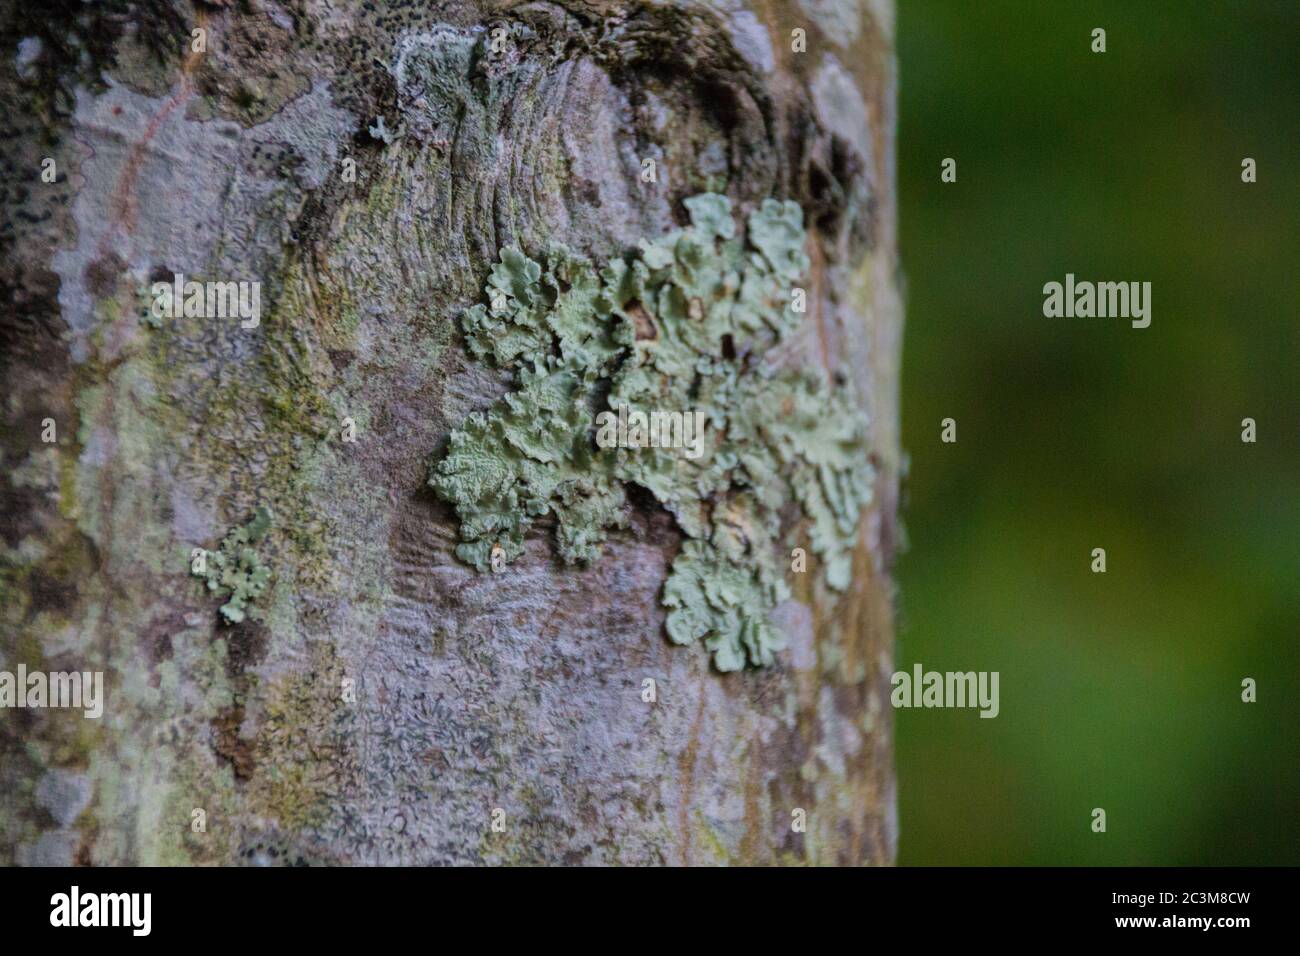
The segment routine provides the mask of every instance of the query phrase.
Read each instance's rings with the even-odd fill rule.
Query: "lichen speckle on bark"
[[[679,645],[703,640],[720,671],[770,664],[784,642],[767,617],[790,594],[782,569],[782,510],[796,500],[811,523],[808,535],[832,588],[845,589],[860,512],[870,501],[872,469],[866,444],[867,424],[847,386],[782,364],[778,346],[803,319],[805,290],[796,286],[809,267],[800,205],[767,199],[748,218],[744,236],[739,236],[727,197],[706,192],[685,200],[691,225],[643,242],[633,259],[612,259],[602,270],[563,247],[550,252],[545,269],[514,247],[504,250],[484,290],[491,303],[467,310],[462,322],[471,353],[516,373],[519,388],[486,413],[476,413],[451,435],[449,450],[432,468],[430,483],[461,516],[460,558],[484,571],[494,564],[494,552],[508,562],[523,554],[525,535],[536,519],[555,514],[559,552],[567,563],[595,561],[608,528],[627,525],[626,483],[649,490],[691,540],[676,559],[664,589],[668,634]],[[682,449],[684,421],[703,425],[689,453]]]
[[[232,624],[241,623],[250,611],[250,607],[265,591],[270,581],[271,573],[256,551],[256,547],[271,526],[271,513],[265,508],[259,508],[253,518],[246,524],[233,530],[225,537],[218,550],[201,552],[191,566],[191,574],[205,580],[208,590],[219,597],[227,599],[220,609],[225,620]]]

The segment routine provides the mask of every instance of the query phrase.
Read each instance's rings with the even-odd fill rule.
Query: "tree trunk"
[[[893,15],[887,0],[552,3],[185,0],[51,1],[4,11],[3,337],[3,613],[0,671],[104,673],[103,712],[12,704],[0,713],[0,862],[25,864],[382,863],[889,863],[897,843],[888,681],[892,666],[892,559],[898,462],[896,389],[901,325],[895,243]],[[768,197],[800,204],[805,229],[807,311],[779,354],[848,389],[867,420],[872,492],[851,539],[852,578],[842,591],[829,585],[813,540],[804,573],[779,554],[790,593],[768,615],[787,645],[770,664],[721,673],[702,645],[676,646],[665,633],[665,583],[684,542],[683,516],[631,486],[625,516],[585,565],[560,560],[551,516],[537,519],[510,565],[484,572],[456,557],[463,516],[428,485],[453,430],[512,391],[516,373],[470,354],[463,325],[504,249],[515,245],[537,261],[558,241],[599,267],[687,225],[683,199],[712,189],[729,197],[739,227]],[[159,316],[155,285],[179,275],[198,282],[260,281],[260,316]],[[808,546],[808,519],[793,496],[781,504],[782,540]]]

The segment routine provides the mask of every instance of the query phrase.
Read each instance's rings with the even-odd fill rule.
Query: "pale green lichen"
[[[791,308],[792,289],[808,267],[801,207],[768,199],[748,218],[746,235],[739,237],[727,197],[706,192],[684,201],[692,225],[641,244],[638,254],[600,268],[563,247],[550,250],[543,265],[513,247],[504,249],[485,286],[488,302],[469,309],[461,321],[469,350],[478,358],[515,371],[518,388],[487,412],[474,413],[452,433],[446,455],[432,464],[429,484],[456,508],[462,524],[457,556],[482,570],[518,557],[533,521],[554,514],[559,554],[569,563],[594,561],[609,529],[626,524],[626,483],[640,484],[672,513],[688,539],[674,562],[663,595],[669,636],[680,645],[703,639],[720,671],[769,664],[782,642],[767,613],[789,594],[782,569],[782,507],[796,500],[809,522],[808,540],[821,561],[828,586],[846,588],[861,508],[870,500],[872,471],[867,457],[865,421],[844,384],[830,385],[819,375],[769,364],[770,352],[803,318]],[[697,456],[662,447],[603,448],[594,440],[597,414],[622,407],[637,412],[703,412],[705,427]]]
[[[139,319],[156,330],[163,328],[163,320],[158,309],[155,308],[156,300],[152,290],[154,284],[147,282],[140,282],[135,288],[135,296]]]
[[[223,540],[218,550],[206,552],[204,570],[192,569],[191,574],[205,579],[209,591],[228,600],[220,609],[227,622],[233,624],[243,622],[251,604],[267,590],[271,572],[262,562],[254,547],[264,538],[271,525],[271,513],[266,507],[259,507],[248,523],[229,532]]]

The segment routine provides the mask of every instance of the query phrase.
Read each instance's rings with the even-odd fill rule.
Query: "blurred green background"
[[[1300,371],[1300,2],[899,2],[900,120],[898,157],[902,258],[909,288],[903,371],[903,437],[910,461],[903,516],[910,548],[899,558],[900,616],[897,667],[1001,672],[1001,716],[981,720],[974,710],[897,710],[901,864],[1300,864]],[[1152,325],[1139,331],[1120,319],[1044,318],[1042,286],[1069,273],[1080,279],[1152,281]],[[958,443],[940,443],[940,420],[957,419]],[[1089,571],[1093,547],[1107,549],[1107,574]],[[1092,28],[1107,29],[1107,53],[1090,52]],[[1258,681],[1258,703],[1241,703],[1241,680]],[[944,157],[957,159],[957,183],[939,181]],[[1242,158],[1257,160],[1258,182],[1241,183]],[[1107,810],[1107,833],[1090,832],[1093,807]],[[1258,422],[1257,444],[1239,440],[1245,416]]]

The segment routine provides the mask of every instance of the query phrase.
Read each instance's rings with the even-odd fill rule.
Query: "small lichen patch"
[[[706,192],[685,200],[690,226],[641,243],[637,254],[597,266],[561,246],[536,261],[514,246],[504,249],[485,286],[487,302],[468,309],[461,323],[473,356],[515,372],[517,388],[491,409],[473,414],[452,434],[446,454],[431,464],[429,483],[461,517],[459,557],[484,572],[518,558],[533,521],[554,515],[559,554],[569,563],[594,561],[609,529],[627,523],[626,484],[640,484],[671,512],[688,539],[674,562],[663,594],[669,636],[680,645],[702,640],[721,671],[769,664],[782,643],[767,613],[789,594],[780,557],[792,528],[783,528],[782,511],[795,501],[808,521],[808,537],[829,587],[845,589],[861,510],[870,500],[872,472],[867,456],[865,419],[845,384],[829,384],[821,375],[772,363],[772,350],[803,318],[792,307],[792,289],[808,268],[802,210],[796,203],[767,200],[750,216],[740,237],[727,197]],[[699,414],[705,427],[690,455],[679,448],[596,440],[600,414]]]
[[[206,579],[208,590],[220,597],[229,599],[220,609],[223,616],[228,623],[234,624],[242,622],[248,613],[256,613],[249,606],[266,591],[270,578],[270,570],[262,562],[255,547],[264,537],[271,525],[272,515],[266,507],[259,507],[254,516],[248,523],[229,532],[223,540],[218,550],[206,552],[203,570],[191,569],[191,575]]]

